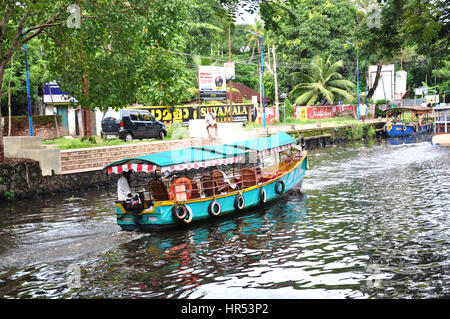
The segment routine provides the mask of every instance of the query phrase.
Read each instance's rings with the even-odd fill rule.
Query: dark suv
[[[164,123],[161,122],[155,119],[153,115],[147,110],[122,109],[117,111],[113,110],[108,110],[104,115],[101,123],[102,127],[101,136],[104,138],[114,138],[118,137],[127,141],[130,141],[134,139],[157,138],[163,139],[167,133]]]

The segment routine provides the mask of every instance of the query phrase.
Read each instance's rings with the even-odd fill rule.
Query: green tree
[[[118,0],[116,3],[91,1],[83,2],[83,17],[81,29],[70,29],[58,25],[55,32],[48,34],[50,46],[47,50],[52,72],[59,80],[59,84],[66,92],[75,97],[83,107],[94,108],[121,107],[138,102],[165,104],[174,104],[180,97],[180,92],[186,89],[185,70],[179,66],[183,63],[183,58],[173,53],[183,50],[185,43],[183,35],[186,25],[187,10],[190,0],[176,0],[168,2],[161,0],[135,1],[131,2]]]
[[[342,71],[344,78],[350,78],[354,69],[352,65],[356,55],[345,47],[346,41],[351,41],[354,35],[356,9],[348,0],[327,1],[319,0],[298,0],[294,1],[283,2],[283,6],[270,6],[266,4],[261,4],[261,16],[264,22],[267,37],[276,45],[278,85],[280,92],[290,92],[294,85],[292,81],[291,73],[306,71],[309,67],[311,59],[317,55],[332,56],[337,60],[342,60],[344,64]]]
[[[27,95],[26,86],[25,63],[25,56],[23,50],[19,50],[14,55],[13,65],[11,64],[12,60],[8,64],[4,74],[2,92],[2,114],[5,114],[5,108],[8,97],[7,95],[8,86],[10,86],[10,90],[12,110],[12,115],[21,115],[27,113]],[[43,84],[49,80],[49,74],[46,60],[45,59],[41,50],[42,46],[42,41],[38,38],[32,38],[27,44],[27,55],[31,98],[32,104],[40,101],[42,92]]]
[[[12,57],[18,51],[23,48],[23,44],[29,41],[48,29],[63,24],[69,15],[66,10],[70,4],[63,1],[23,1],[19,2],[12,0],[4,0],[0,9],[1,14],[0,27],[0,83],[3,87],[3,80],[5,72]],[[1,116],[1,108],[0,111],[0,162],[4,161],[3,142],[3,130]]]
[[[261,53],[261,42],[259,37],[251,33],[246,33],[246,36],[248,40],[248,46],[252,48],[251,55],[248,61],[248,63],[252,62],[255,53],[255,49],[257,49],[257,52]],[[263,22],[260,20],[256,20],[254,25],[250,25],[248,30],[253,32],[262,36],[264,36],[264,29]]]
[[[403,5],[402,23],[401,30],[403,32],[406,44],[417,46],[418,53],[431,57],[435,64],[440,60],[447,58],[449,54],[450,42],[450,8],[448,1],[440,0],[405,0],[400,1]]]
[[[373,85],[369,90],[366,97],[371,99],[378,85],[383,64],[390,62],[401,54],[401,51],[405,44],[402,32],[401,33],[402,22],[399,18],[403,13],[405,0],[387,0],[382,3],[378,3],[369,10],[359,9],[359,17],[362,17],[359,22],[356,28],[355,36],[353,41],[359,50],[360,58],[377,64],[377,70]]]
[[[445,62],[444,60],[444,66],[436,70],[436,75],[438,82],[439,80],[438,89],[440,94],[443,95],[448,95],[450,92],[450,60],[446,60]]]
[[[4,74],[12,55],[20,50],[24,44],[39,35],[45,35],[44,50],[52,78],[57,79],[62,89],[72,96],[76,97],[82,106],[88,108],[113,106],[118,107],[135,102],[138,91],[141,99],[160,100],[161,88],[171,87],[170,91],[164,98],[171,101],[175,100],[185,84],[184,80],[177,82],[170,78],[180,76],[179,64],[174,60],[183,58],[160,54],[164,51],[181,51],[186,44],[185,35],[188,8],[192,0],[116,0],[112,1],[100,0],[87,0],[80,3],[81,22],[80,26],[67,24],[78,13],[66,11],[71,3],[57,0],[46,1],[42,0],[22,1],[2,0],[0,26],[0,83],[3,83]],[[3,160],[2,128],[0,123],[0,161]],[[156,61],[159,68],[145,67]],[[143,90],[143,86],[155,86],[154,90]],[[180,73],[183,80],[186,74]],[[172,87],[178,85],[178,89]]]
[[[292,75],[293,80],[296,84],[290,94],[291,96],[295,98],[295,104],[300,105],[314,105],[317,103],[323,104],[326,102],[333,104],[338,100],[347,101],[352,99],[352,94],[348,91],[356,86],[351,82],[344,79],[338,71],[343,65],[343,61],[339,61],[332,63],[330,57],[325,61],[320,56],[316,56],[311,62],[310,70],[309,74],[294,72]]]

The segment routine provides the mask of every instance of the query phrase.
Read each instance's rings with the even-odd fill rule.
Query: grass
[[[167,129],[167,135],[164,140],[177,140],[186,139],[190,137],[189,132],[189,128],[178,124],[172,124],[174,125],[170,125]]]
[[[96,136],[92,136],[88,138],[61,138],[49,140],[43,140],[42,144],[49,145],[54,145],[53,147],[61,149],[74,149],[96,147],[141,143],[150,141],[149,139],[139,140],[135,140],[131,142],[127,142],[117,138],[104,140],[100,137]],[[352,129],[348,130],[347,134],[354,139],[358,139],[362,134],[364,123],[355,119],[348,117],[335,117],[333,118],[327,118],[316,120],[299,120],[291,118],[284,122],[278,122],[269,125],[304,125],[321,123],[323,127],[327,127],[335,125],[352,125]],[[164,139],[164,141],[175,140],[180,140],[189,138],[189,128],[179,125],[172,125],[167,128],[167,135]],[[256,128],[262,128],[264,124],[254,123],[246,123],[244,129],[245,130],[252,130]],[[369,126],[368,131],[368,136],[374,136],[375,130]]]
[[[86,139],[80,138],[61,138],[50,140],[43,140],[42,144],[49,145],[54,145],[55,148],[64,149],[74,149],[95,147],[106,146],[120,145],[133,143],[137,143],[148,142],[148,140],[137,140],[130,142],[126,142],[122,140],[118,139],[112,139],[104,140],[100,137],[92,136]]]
[[[340,125],[352,124],[361,123],[361,121],[348,117],[336,117],[332,118],[316,119],[302,120],[290,118],[285,122],[276,122],[269,124],[274,126],[285,125],[302,125],[315,124],[320,123],[325,126]],[[263,127],[263,124],[255,123],[248,123],[245,127],[246,130],[249,130],[260,127]]]
[[[134,140],[131,142],[127,142],[118,138],[114,139],[105,139],[105,140],[98,136],[92,136],[88,138],[63,138],[44,140],[43,139],[42,144],[49,145],[54,145],[53,148],[66,149],[74,149],[96,147],[109,146],[131,144],[141,143],[150,141],[151,139],[138,140]],[[167,128],[167,135],[164,139],[164,141],[175,140],[179,140],[189,138],[189,129],[180,125],[173,125]]]

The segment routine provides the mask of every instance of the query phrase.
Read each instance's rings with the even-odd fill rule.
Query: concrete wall
[[[12,137],[3,137],[4,149],[4,154],[5,158],[22,158],[34,160],[39,163],[43,176],[46,176],[56,174],[61,174],[61,157],[59,149],[44,149],[42,146],[42,141],[41,137],[35,136],[12,136]]]
[[[212,138],[220,139],[220,143],[226,143],[228,142],[253,138],[253,136],[249,136],[249,132],[245,132],[243,129],[243,122],[234,122],[232,123],[218,123],[217,136],[214,136],[215,132],[213,128],[209,129]],[[208,134],[206,128],[206,120],[202,119],[195,120],[189,120],[189,133],[191,138],[208,138]]]

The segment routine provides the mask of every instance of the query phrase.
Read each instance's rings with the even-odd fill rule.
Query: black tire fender
[[[208,207],[208,211],[210,215],[215,216],[216,216],[220,215],[221,211],[221,207],[220,203],[216,200],[212,200],[214,201],[211,201]]]
[[[283,181],[282,180],[278,180],[275,184],[275,190],[277,194],[281,194],[284,193],[285,189],[285,185]],[[280,190],[280,186],[281,184],[281,188]]]
[[[260,188],[259,194],[259,198],[261,203],[266,203],[267,199],[266,190],[264,188]]]
[[[186,216],[183,220],[183,222],[187,224],[191,223],[191,222],[193,218],[193,214],[192,210],[189,206],[185,206],[186,208]]]
[[[174,205],[172,208],[172,214],[173,218],[179,220],[183,220],[185,219],[188,212],[185,205],[181,204],[177,205]],[[181,209],[181,214],[180,212]]]
[[[240,210],[242,210],[245,206],[245,199],[243,195],[239,193],[240,194],[236,195],[234,202],[234,205],[235,209]]]

